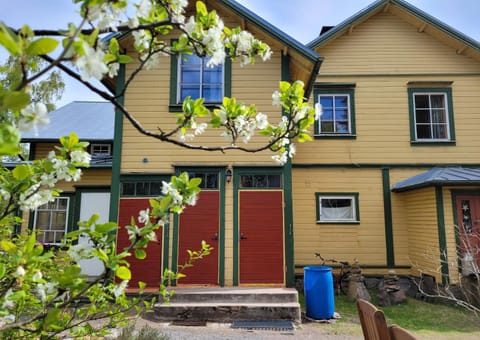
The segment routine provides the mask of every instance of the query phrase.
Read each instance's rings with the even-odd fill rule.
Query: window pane
[[[47,211],[38,211],[37,214],[36,226],[38,230],[46,230],[49,228],[50,224],[50,213]]]
[[[272,188],[280,188],[281,186],[281,176],[279,175],[269,175],[268,177],[269,187]]]
[[[434,124],[433,127],[433,138],[438,139],[443,139],[448,138],[446,125],[442,124]]]
[[[206,188],[209,189],[217,189],[218,187],[218,175],[216,174],[206,174]]]
[[[189,96],[193,99],[196,99],[200,97],[200,90],[198,86],[184,86],[181,91],[181,99],[182,101],[186,99],[185,98]]]
[[[144,195],[149,195],[150,189],[149,187],[150,183],[148,182],[140,182],[136,183],[136,194],[137,196]]]
[[[338,221],[345,220],[354,220],[353,200],[344,198],[340,199],[334,198],[321,198],[321,213],[320,220],[334,220]]]
[[[420,109],[422,110],[416,110],[416,123],[430,123],[430,110],[426,110]]]
[[[338,109],[338,107],[335,111],[335,120],[343,120],[347,121],[348,119],[348,110],[346,109]]]
[[[240,177],[240,187],[245,188],[253,187],[253,176],[249,175],[243,175],[241,176]]]
[[[441,109],[433,109],[432,112],[432,122],[435,123],[446,123],[446,114],[445,110]]]
[[[135,193],[135,183],[129,182],[127,182],[122,184],[122,195],[134,195]]]
[[[65,212],[52,212],[51,230],[65,230],[66,214]]]
[[[444,102],[444,95],[431,95],[431,107],[434,108],[445,108],[446,106]]]
[[[333,110],[331,109],[327,109],[323,108],[321,118],[319,118],[323,121],[328,120],[333,120]]]
[[[160,182],[151,182],[150,187],[150,195],[156,196],[161,194],[162,192],[162,183]]]
[[[203,90],[203,98],[204,96],[206,102],[221,102],[223,98],[222,97],[222,87],[219,85],[215,86],[209,85],[204,85]]]
[[[202,61],[201,58],[194,54],[190,55],[185,55],[187,54],[183,55],[182,54],[181,61],[182,65],[198,65],[200,66]]]
[[[325,108],[333,108],[333,97],[331,96],[320,96],[320,103],[322,106],[325,111]]]
[[[418,139],[428,139],[432,138],[430,125],[417,125],[416,130]]]
[[[259,188],[263,188],[267,187],[267,176],[265,175],[255,175],[254,178],[254,187]]]
[[[346,96],[335,96],[335,107],[338,108],[344,108],[348,107],[348,97]]]
[[[348,122],[338,122],[337,120],[336,125],[336,131],[334,132],[341,133],[348,133]]]
[[[415,107],[418,108],[429,108],[429,104],[428,95],[418,95],[418,94],[414,96],[415,102]]]
[[[184,69],[182,72],[182,83],[199,84],[200,82],[200,74],[201,76],[200,70],[198,70]]]
[[[334,131],[334,123],[332,122],[323,122],[322,120],[321,125],[321,132],[326,133],[333,133]]]
[[[216,68],[212,69],[208,68],[204,70],[204,83],[221,83],[222,81],[222,72],[221,68]]]

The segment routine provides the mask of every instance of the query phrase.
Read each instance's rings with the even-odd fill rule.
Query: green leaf
[[[61,311],[58,309],[50,309],[47,314],[44,320],[44,325],[43,323],[44,329],[51,329],[54,324],[59,320],[59,318]]]
[[[1,106],[3,109],[18,110],[22,109],[28,105],[30,101],[30,97],[26,92],[20,91],[13,91],[9,92],[6,92],[3,98],[3,103],[2,101]]]
[[[140,290],[144,290],[146,287],[146,283],[141,281],[139,281],[138,284]]]
[[[147,255],[146,251],[142,249],[135,249],[135,257],[138,259],[145,259]]]
[[[16,245],[12,242],[8,240],[4,240],[0,241],[0,248],[4,250],[6,252],[10,254],[17,249]]]
[[[20,136],[19,132],[16,128],[9,124],[0,124],[0,155],[16,155],[22,151],[19,146],[20,140]]]
[[[100,233],[105,234],[113,231],[117,229],[117,224],[113,222],[106,222],[108,223],[101,224],[97,224],[95,227],[95,231]]]
[[[123,280],[130,280],[131,278],[131,273],[130,269],[125,266],[120,266],[116,271],[116,276],[119,278]]]
[[[3,263],[0,263],[0,281],[3,278],[6,272],[6,271],[5,267]]]
[[[26,52],[30,55],[42,55],[50,53],[54,51],[57,47],[59,43],[58,41],[52,38],[43,37],[36,40],[31,43],[27,48]]]
[[[33,175],[33,171],[30,165],[24,164],[19,164],[21,165],[17,165],[12,171],[12,174],[14,178],[21,181],[26,179],[32,176]]]
[[[208,13],[207,9],[204,3],[200,1],[197,1],[196,6],[197,13],[201,15],[207,15]]]
[[[127,55],[120,55],[118,58],[118,62],[122,64],[126,64],[132,62],[133,60],[134,59]]]
[[[0,22],[0,44],[4,46],[10,54],[14,55],[18,55],[20,52],[20,47],[19,40],[16,34],[11,30],[2,22]]]

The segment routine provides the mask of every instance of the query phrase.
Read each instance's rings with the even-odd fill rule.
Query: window
[[[215,190],[219,188],[218,177],[219,177],[218,172],[189,172],[189,177],[190,179],[195,178],[200,178],[202,181],[199,186],[199,188],[204,189],[208,189]]]
[[[280,174],[254,174],[250,175],[246,174],[244,175],[240,175],[240,188],[260,188],[273,189],[282,187],[282,179]]]
[[[34,228],[39,232],[37,236],[37,241],[46,244],[60,244],[67,231],[67,227],[69,203],[69,197],[58,197],[51,201],[37,208],[34,215]]]
[[[439,89],[429,89],[409,88],[409,96],[411,123],[411,138],[412,142],[423,142],[427,143],[436,142],[450,142],[454,140],[453,117],[451,99],[451,88]]]
[[[172,56],[171,61],[170,111],[181,111],[181,104],[187,96],[196,99],[201,97],[205,99],[205,105],[221,104],[224,96],[231,97],[231,61],[226,59],[224,64],[213,67],[206,66],[210,57],[201,58],[196,55],[183,55],[179,57]]]
[[[147,196],[151,197],[158,196],[162,194],[162,187],[163,185],[161,181],[129,181],[121,183],[121,196]]]
[[[315,125],[315,135],[318,137],[354,137],[355,133],[354,106],[354,93],[353,89],[337,88],[339,89],[326,89],[317,87],[314,92],[315,103],[320,103],[322,107],[322,113]]]
[[[317,219],[317,223],[359,223],[358,193],[316,193]]]
[[[206,65],[210,58],[201,58],[195,55],[183,55],[179,60],[179,70],[178,95],[177,102],[180,103],[188,96],[194,99],[202,97],[205,98],[205,103],[221,103],[223,98],[223,65],[219,65],[215,67],[210,67]]]
[[[109,144],[104,144],[92,143],[91,145],[90,152],[92,156],[99,155],[111,155],[111,145]]]

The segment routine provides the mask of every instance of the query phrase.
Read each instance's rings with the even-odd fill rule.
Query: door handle
[[[246,235],[242,233],[240,235],[240,239],[242,240],[247,239]]]
[[[215,233],[211,239],[212,240],[216,240],[214,241],[218,240],[218,233]]]

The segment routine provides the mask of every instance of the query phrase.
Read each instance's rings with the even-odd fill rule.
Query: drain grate
[[[242,329],[257,330],[270,330],[287,331],[294,330],[294,326],[292,321],[284,320],[268,320],[264,321],[233,321],[231,327],[232,328]]]

